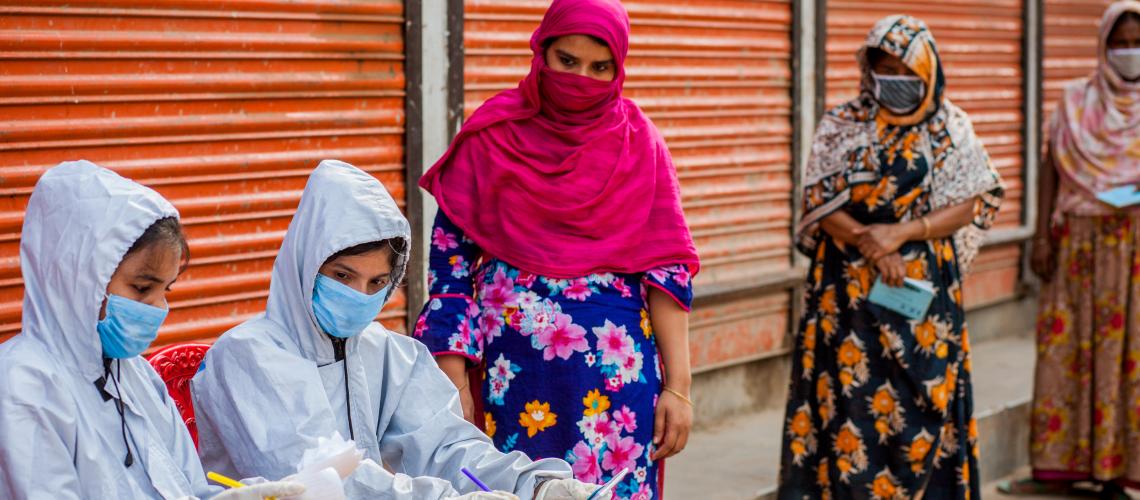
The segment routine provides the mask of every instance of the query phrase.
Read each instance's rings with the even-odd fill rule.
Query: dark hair
[[[392,251],[390,257],[390,265],[393,269],[393,275],[397,274],[397,267],[400,261],[400,257],[406,254],[407,250],[407,241],[403,238],[391,238],[391,239],[369,242],[356,245],[342,250],[335,253],[325,260],[325,264],[344,256],[354,256],[389,247]]]
[[[879,48],[873,47],[867,47],[865,54],[866,61],[869,67],[873,67],[887,55],[885,51]]]
[[[610,48],[608,43],[603,39],[594,35],[582,34],[600,45]],[[554,42],[556,40],[563,36],[558,36],[556,37],[550,37],[545,39],[541,44],[544,50],[549,48]]]
[[[167,244],[181,249],[181,261],[180,272],[185,269],[189,262],[190,256],[190,250],[181,225],[177,217],[166,217],[158,220],[148,227],[124,254],[124,259],[134,253],[158,244]]]
[[[1120,15],[1114,23],[1112,29],[1108,32],[1108,37],[1111,37],[1113,33],[1117,30],[1124,21],[1129,19],[1135,21],[1140,22],[1140,13],[1132,11],[1125,11]]]

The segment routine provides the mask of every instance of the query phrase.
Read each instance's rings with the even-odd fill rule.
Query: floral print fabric
[[[654,269],[642,274],[596,274],[573,279],[553,279],[532,274],[485,254],[441,213],[437,218],[433,232],[430,271],[431,298],[420,317],[414,334],[436,354],[458,354],[487,367],[483,388],[485,429],[502,451],[521,450],[533,458],[560,457],[571,463],[577,479],[601,484],[626,467],[631,473],[617,490],[618,498],[644,500],[659,497],[658,478],[659,464],[651,462],[654,411],[662,383],[661,367],[647,306],[648,287],[662,289],[687,309],[693,297],[688,266],[678,265]]]
[[[819,235],[819,221],[849,202],[856,193],[847,188],[866,190],[876,200],[885,197],[894,198],[900,222],[973,199],[979,204],[975,221],[958,230],[953,239],[960,270],[964,275],[984,240],[984,232],[990,225],[1003,197],[1002,182],[966,113],[944,97],[945,79],[933,36],[924,22],[909,16],[895,15],[879,20],[871,31],[857,57],[863,74],[860,97],[823,116],[817,129],[811,156],[805,168],[805,186],[814,186],[805,192],[804,214],[797,229],[797,242],[810,256]],[[881,110],[873,98],[871,73],[866,54],[867,49],[878,49],[899,58],[928,85],[927,99],[913,114],[903,117]],[[869,181],[880,180],[875,171],[922,163],[929,177],[923,180],[920,191],[894,192],[897,187],[888,184],[868,185]]]
[[[909,498],[924,491],[924,498],[967,499],[978,495],[976,425],[973,419],[968,334],[965,323],[958,264],[952,239],[908,243],[901,248],[909,277],[935,282],[937,293],[926,317],[914,322],[866,301],[876,275],[872,265],[853,248],[847,248],[822,232],[812,260],[807,283],[805,312],[796,341],[783,447],[780,499],[872,498],[877,499]],[[898,198],[857,196],[847,210],[862,223],[894,220]],[[883,179],[905,194],[915,189],[924,172],[903,169],[883,172]]]
[[[1068,216],[1056,232],[1058,266],[1054,277],[1043,289],[1037,332],[1038,351],[1031,437],[1031,459],[1035,477],[1045,480],[1118,480],[1135,485],[1140,484],[1140,339],[1137,335],[1140,301],[1140,216],[1119,214],[1110,216]]]
[[[895,499],[912,498],[965,500],[979,496],[977,428],[973,413],[968,332],[964,315],[961,281],[981,242],[983,233],[992,225],[1004,193],[1000,179],[966,114],[943,96],[945,80],[933,37],[922,20],[896,14],[875,24],[858,56],[863,75],[861,96],[832,110],[821,120],[805,171],[803,213],[796,237],[797,248],[811,259],[793,361],[792,378],[786,414],[779,497],[783,499]],[[973,221],[948,238],[908,242],[899,249],[908,277],[932,282],[936,293],[925,317],[913,321],[867,301],[877,273],[874,264],[821,229],[819,222],[841,209],[862,224],[892,224],[917,219],[938,210],[973,200]],[[867,50],[874,48],[897,57],[927,84],[927,98],[913,114],[898,117],[880,109],[872,95]]]
[[[1140,161],[1135,152],[1140,145],[1140,84],[1124,80],[1107,60],[1108,39],[1119,18],[1127,13],[1140,14],[1140,1],[1116,1],[1104,11],[1099,27],[1096,69],[1089,77],[1068,82],[1050,123],[1050,148],[1054,166],[1059,174],[1059,189],[1052,217],[1059,224],[1064,214],[1088,216],[1114,214],[1113,208],[1097,200],[1094,195],[1103,190],[1136,184],[1140,179]]]

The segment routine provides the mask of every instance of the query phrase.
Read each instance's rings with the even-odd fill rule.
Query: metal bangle
[[[693,401],[688,397],[664,385],[662,389],[676,396],[684,401],[691,406],[695,406],[694,405]]]

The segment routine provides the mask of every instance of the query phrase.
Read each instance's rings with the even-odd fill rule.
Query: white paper
[[[297,467],[298,474],[304,474],[308,472],[317,472],[330,467],[334,469],[342,480],[351,475],[359,465],[364,455],[362,451],[357,448],[352,440],[346,440],[337,432],[328,438],[319,438],[316,447],[305,451],[300,462]]]
[[[305,485],[305,492],[300,495],[285,497],[281,500],[346,500],[344,491],[343,482],[334,468],[329,467],[324,469],[315,471],[309,470],[290,477],[289,480]]]

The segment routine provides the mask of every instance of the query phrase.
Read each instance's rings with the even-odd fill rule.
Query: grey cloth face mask
[[[925,96],[926,84],[922,79],[916,76],[904,75],[882,75],[872,72],[872,77],[875,83],[874,95],[879,104],[886,108],[896,115],[906,115],[914,111],[922,102]]]
[[[1123,79],[1131,82],[1140,79],[1140,48],[1120,48],[1107,50],[1107,58],[1109,63]]]

